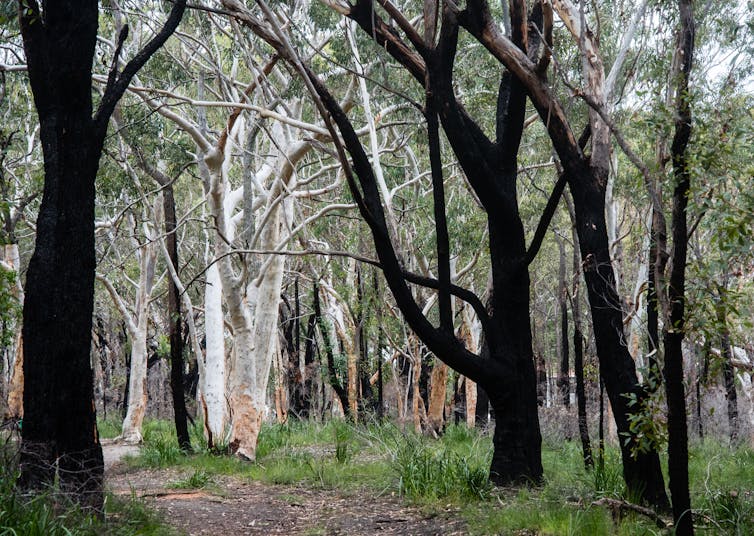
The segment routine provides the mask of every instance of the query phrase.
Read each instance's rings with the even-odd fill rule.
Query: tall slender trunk
[[[3,364],[7,367],[3,371],[3,377],[2,382],[5,389],[1,394],[7,398],[2,402],[7,402],[6,414],[3,418],[19,419],[23,418],[23,392],[24,386],[23,363],[23,345],[22,332],[19,318],[5,328],[16,329],[16,335],[10,341],[9,347],[4,350],[7,358]],[[19,305],[23,307],[24,295],[20,274],[21,269],[19,249],[13,231],[6,228],[6,233],[13,242],[5,245],[2,260],[7,267],[15,272],[14,281],[11,294]],[[6,218],[6,227],[11,223]],[[10,219],[10,214],[5,217]]]
[[[723,360],[723,375],[727,406],[727,411],[729,430],[729,436],[731,444],[737,443],[739,430],[739,416],[737,394],[735,382],[735,374],[732,363],[732,357],[730,336],[730,332],[727,321],[727,307],[725,301],[727,297],[727,289],[723,286],[718,286],[718,296],[716,302],[716,311],[720,334],[721,355]]]
[[[556,239],[559,249],[559,264],[557,296],[560,313],[560,364],[557,382],[562,402],[565,407],[570,407],[570,375],[569,352],[568,320],[566,276],[566,257],[564,240],[556,235]]]
[[[373,288],[375,300],[376,312],[377,346],[376,358],[377,362],[377,416],[379,422],[382,422],[384,415],[383,382],[383,363],[384,337],[382,321],[382,301],[378,298],[380,295],[380,287],[376,269],[373,273]]]
[[[225,440],[225,434],[228,422],[228,409],[226,399],[226,377],[225,332],[224,317],[222,309],[222,287],[217,264],[213,264],[207,269],[204,290],[204,312],[205,342],[204,355],[196,358],[204,360],[204,365],[199,369],[204,371],[203,377],[199,378],[200,401],[204,417],[204,429],[208,444],[210,449],[220,446]]]
[[[571,302],[574,330],[573,338],[574,356],[574,371],[576,383],[576,390],[578,426],[584,464],[587,469],[594,466],[593,456],[589,434],[586,410],[587,401],[586,400],[584,370],[584,338],[582,330],[581,299],[581,263],[579,254],[578,237],[576,226],[575,212],[570,194],[566,194],[565,199],[571,222],[571,233],[573,245],[573,255],[572,262],[573,276]],[[602,423],[602,416],[600,412],[600,426]],[[600,403],[602,402],[600,393]]]
[[[683,364],[683,342],[685,335],[685,293],[688,235],[687,212],[691,183],[691,170],[687,152],[692,130],[689,82],[694,50],[695,26],[693,14],[692,0],[678,0],[680,15],[680,25],[679,40],[676,53],[679,57],[682,68],[675,78],[678,85],[674,136],[671,148],[675,186],[673,194],[672,223],[673,244],[672,249],[672,267],[670,275],[667,296],[670,313],[664,328],[664,354],[665,363],[663,371],[668,411],[668,469],[675,533],[680,536],[692,536],[694,532],[689,487],[688,462],[688,436]]]
[[[187,413],[184,395],[184,370],[182,324],[180,297],[180,292],[175,281],[171,277],[168,286],[168,309],[169,321],[168,334],[170,343],[171,361],[171,377],[170,381],[177,439],[180,447],[185,450],[190,450],[191,447],[187,421]],[[163,209],[165,222],[166,244],[170,261],[177,271],[179,265],[177,235],[176,237],[177,223],[174,190],[171,182],[163,187]],[[191,315],[193,311],[187,311],[186,315]]]
[[[577,229],[585,279],[589,298],[600,370],[614,416],[622,457],[624,478],[629,489],[638,494],[644,502],[665,507],[668,503],[657,450],[638,449],[635,436],[629,428],[629,414],[640,410],[645,394],[638,381],[634,362],[624,342],[622,305],[617,295],[607,240],[604,212],[604,186],[606,170],[588,169],[583,162],[570,162],[565,166],[576,180],[569,179],[574,203]],[[634,407],[629,405],[629,396],[635,397],[639,404]]]
[[[319,285],[315,280],[313,291],[313,306],[314,314],[324,346],[327,362],[328,378],[331,386],[335,392],[343,408],[344,412],[348,412],[350,407],[347,390],[342,386],[338,378],[335,366],[334,357],[334,351],[330,335],[330,331],[327,326],[321,311]]]

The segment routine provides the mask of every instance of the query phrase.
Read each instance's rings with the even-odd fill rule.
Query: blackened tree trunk
[[[695,29],[692,0],[678,0],[681,26],[677,51],[682,67],[677,77],[675,133],[671,148],[675,184],[673,196],[672,225],[673,244],[672,251],[672,266],[668,288],[668,304],[670,308],[670,317],[664,326],[664,380],[668,411],[668,462],[669,482],[676,535],[689,536],[694,533],[689,490],[688,471],[688,445],[682,345],[685,333],[685,276],[688,240],[687,211],[690,182],[690,173],[687,149],[691,134],[691,112],[689,90],[689,78],[693,60]]]
[[[374,401],[370,379],[368,328],[369,318],[368,312],[371,307],[371,298],[366,295],[365,289],[366,285],[362,276],[361,268],[357,265],[356,269],[357,285],[357,297],[358,303],[356,317],[356,338],[358,342],[358,356],[357,365],[359,401],[359,413],[362,421],[366,421],[367,413],[363,410],[370,409],[373,414],[375,410]]]
[[[576,179],[568,181],[573,195],[576,221],[584,273],[588,293],[601,376],[612,408],[619,436],[623,465],[623,474],[628,488],[639,494],[646,503],[665,507],[668,503],[657,450],[640,448],[636,438],[629,428],[629,414],[640,411],[645,392],[638,382],[635,366],[624,340],[622,306],[616,291],[614,274],[610,258],[604,212],[604,186],[607,182],[607,169],[599,170],[582,167]],[[571,163],[577,170],[586,164]],[[633,406],[629,405],[630,396],[637,401]]]
[[[188,430],[188,417],[185,400],[184,371],[184,339],[182,331],[182,318],[180,294],[180,290],[175,279],[171,277],[168,286],[168,335],[170,343],[171,373],[170,378],[176,435],[180,448],[186,451],[191,451],[190,437]],[[158,169],[152,166],[137,147],[137,156],[141,168],[161,186],[164,216],[165,242],[169,262],[177,273],[179,266],[176,206],[173,185],[174,181]],[[190,310],[186,314],[193,314]]]
[[[384,339],[382,320],[382,301],[376,298],[380,295],[380,286],[376,269],[373,273],[373,288],[375,300],[376,314],[377,344],[376,358],[377,360],[377,416],[378,422],[382,422],[384,415],[383,370],[383,361]]]
[[[570,407],[570,375],[569,352],[568,321],[566,276],[566,257],[564,240],[556,235],[556,240],[559,247],[559,270],[557,296],[560,313],[560,365],[557,383],[563,405],[566,407]]]
[[[39,120],[45,172],[43,197],[38,218],[35,250],[27,272],[23,327],[25,388],[19,485],[28,490],[42,490],[52,485],[57,477],[62,490],[77,498],[84,507],[101,510],[103,503],[103,459],[97,432],[90,358],[95,265],[94,221],[95,181],[109,118],[133,76],[174,31],[183,14],[185,0],[176,2],[163,29],[118,73],[117,58],[128,31],[121,32],[114,62],[98,112],[93,116],[91,78],[99,15],[97,2],[81,0],[43,2],[41,9],[36,0],[20,0],[19,19],[27,59],[29,79]]]
[[[533,60],[523,55],[506,39],[502,37],[490,13],[486,0],[469,0],[464,10],[458,13],[465,28],[478,40],[523,83],[547,130],[562,165],[573,197],[580,251],[591,310],[600,369],[613,410],[618,430],[624,440],[620,441],[624,476],[627,486],[645,502],[661,506],[668,504],[657,451],[637,452],[637,439],[629,428],[629,412],[638,410],[628,406],[629,396],[638,400],[637,408],[641,407],[645,394],[638,382],[634,363],[625,344],[622,322],[622,306],[616,290],[615,275],[612,269],[604,210],[610,160],[610,132],[596,111],[589,112],[593,151],[588,155],[581,149],[562,107],[552,92],[543,74],[548,57]],[[596,61],[585,61],[584,65],[601,65],[593,33],[585,31],[581,38],[589,38],[590,54]],[[510,1],[511,12],[522,9],[524,1]],[[602,82],[598,72],[590,71],[594,78],[587,81],[600,86]]]
[[[314,376],[317,369],[316,351],[316,314],[311,314],[308,318],[304,349],[304,377],[302,383],[302,390],[299,396],[300,400],[298,404],[301,418],[305,419],[310,417],[314,400]]]
[[[584,336],[582,332],[581,297],[581,276],[580,271],[581,265],[578,248],[578,237],[575,225],[575,213],[572,200],[569,194],[564,196],[572,224],[571,229],[572,240],[574,245],[572,262],[573,276],[571,299],[572,314],[574,327],[573,341],[574,355],[574,370],[576,385],[577,413],[579,434],[582,447],[582,452],[585,468],[589,469],[594,466],[586,412],[586,400],[584,370]]]
[[[660,314],[660,304],[658,297],[659,279],[665,276],[668,257],[667,250],[666,225],[664,215],[653,207],[652,212],[652,220],[650,232],[650,240],[646,310],[648,343],[647,351],[648,359],[648,375],[645,384],[648,391],[654,391],[659,388],[662,382],[658,359],[660,348],[659,318]],[[659,198],[660,188],[655,184],[655,191]]]
[[[327,362],[327,368],[329,381],[331,386],[335,392],[343,408],[344,413],[347,417],[351,418],[348,393],[340,381],[337,374],[334,358],[334,351],[327,326],[322,315],[319,297],[319,286],[315,280],[313,291],[313,303],[314,315],[324,344]]]
[[[171,278],[168,289],[169,338],[170,342],[171,366],[171,376],[170,380],[174,413],[174,420],[178,442],[181,449],[188,451],[191,447],[187,419],[187,413],[184,394],[184,339],[182,335],[182,320],[179,289],[175,281]],[[179,266],[177,235],[176,237],[177,223],[174,194],[172,182],[168,182],[163,188],[163,203],[165,218],[166,244],[171,263],[177,271]],[[193,314],[190,310],[186,314]]]
[[[370,0],[361,0],[347,8],[348,16],[392,56],[425,88],[425,110],[432,174],[438,268],[438,280],[409,273],[403,267],[392,242],[372,165],[349,119],[322,82],[285,43],[234,2],[222,2],[240,22],[250,27],[301,73],[332,136],[348,185],[364,220],[369,225],[380,264],[392,294],[407,323],[432,353],[463,375],[480,384],[488,394],[497,419],[490,478],[499,485],[541,480],[541,448],[529,312],[529,258],[516,195],[517,155],[523,128],[526,94],[520,82],[506,73],[501,80],[496,118],[496,139],[493,143],[456,100],[452,83],[459,25],[452,7],[443,3],[441,32],[436,36],[437,5],[425,4],[424,38],[402,17],[392,18],[407,34],[411,47],[376,13]],[[450,283],[442,179],[436,121],[437,116],[458,160],[487,213],[493,285],[488,311],[477,295]],[[451,294],[471,304],[482,325],[489,351],[480,355],[467,349],[456,337],[448,314]],[[530,45],[539,50],[539,31],[528,32],[527,12],[518,5],[511,12],[514,42],[521,53]],[[407,283],[420,284],[438,291],[439,328],[431,323],[417,303]],[[541,4],[534,6],[540,17],[533,22],[541,27]],[[268,12],[267,24],[278,26]]]
[[[475,424],[477,428],[486,429],[489,423],[489,398],[483,387],[476,383],[477,397],[477,402],[475,410]]]
[[[583,334],[581,333],[580,326],[575,325],[573,338],[574,350],[574,364],[576,383],[576,391],[579,435],[582,446],[582,451],[584,464],[587,469],[592,468],[594,464],[591,447],[586,412],[586,402],[583,359]]]

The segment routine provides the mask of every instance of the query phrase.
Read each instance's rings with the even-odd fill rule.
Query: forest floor
[[[464,522],[456,508],[450,506],[442,512],[423,513],[419,508],[405,506],[400,499],[388,495],[378,496],[371,490],[343,493],[335,490],[317,489],[304,485],[275,485],[228,476],[215,476],[208,484],[196,489],[181,489],[181,484],[191,477],[192,471],[185,468],[135,468],[123,461],[124,457],[138,454],[139,448],[104,441],[103,449],[106,467],[106,485],[109,491],[118,496],[140,498],[163,515],[163,521],[189,536],[227,534],[273,535],[277,534],[294,535],[453,535],[467,533]]]
[[[580,443],[558,439],[543,442],[542,459],[546,477],[543,484],[506,489],[492,487],[487,479],[492,451],[490,434],[452,425],[436,440],[389,424],[354,425],[335,420],[323,423],[295,421],[264,426],[258,440],[257,463],[248,463],[206,447],[199,428],[192,429],[193,453],[184,453],[178,446],[171,422],[149,420],[143,426],[144,444],[139,448],[103,440],[107,487],[113,499],[108,510],[111,521],[131,529],[121,534],[161,535],[382,535],[550,535],[573,534],[633,536],[671,533],[673,529],[658,531],[652,518],[633,512],[615,516],[604,500],[630,500],[623,483],[619,451],[614,445],[604,451],[604,463],[593,470],[584,469]],[[691,444],[689,460],[690,483],[698,530],[711,535],[754,534],[754,449],[744,445],[733,448],[717,438]],[[119,433],[118,423],[101,422],[100,430],[112,438]]]

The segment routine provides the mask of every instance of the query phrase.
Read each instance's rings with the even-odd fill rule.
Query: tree
[[[667,293],[667,302],[671,313],[664,323],[663,338],[665,364],[663,369],[668,410],[668,459],[669,481],[676,535],[690,535],[694,533],[689,491],[687,426],[682,344],[685,334],[685,294],[688,239],[687,211],[691,185],[691,174],[688,147],[692,132],[691,98],[689,94],[689,82],[694,54],[695,24],[692,0],[678,0],[680,27],[676,53],[679,58],[680,69],[675,73],[676,95],[675,130],[671,150],[674,181],[672,217],[672,230],[673,244],[671,256],[672,265]]]
[[[517,157],[523,126],[526,95],[522,86],[512,77],[504,75],[500,84],[495,141],[491,141],[455,97],[452,80],[459,25],[444,23],[439,34],[433,21],[437,13],[425,13],[423,38],[410,26],[402,26],[409,34],[416,52],[391,39],[393,35],[382,20],[373,13],[369,2],[360,2],[346,13],[369,35],[373,35],[424,88],[425,103],[421,111],[428,138],[437,251],[437,280],[407,272],[399,257],[383,203],[377,173],[350,120],[320,79],[301,63],[262,2],[270,27],[261,24],[252,13],[234,2],[223,2],[236,18],[269,42],[282,57],[298,68],[320,105],[322,117],[332,116],[353,163],[348,160],[342,147],[336,144],[349,187],[363,217],[370,228],[383,273],[403,316],[429,350],[451,367],[484,387],[497,414],[490,478],[499,485],[535,481],[542,478],[541,449],[529,313],[529,278],[527,266],[539,243],[527,249],[516,197]],[[457,159],[487,213],[493,281],[487,309],[476,295],[451,283],[450,254],[439,129],[441,123]],[[486,344],[481,356],[468,350],[455,336],[451,304],[452,294],[470,303],[483,324]],[[408,287],[409,282],[436,289],[440,326],[433,326]],[[540,43],[535,37],[528,43],[523,32],[518,32],[518,46],[538,52]],[[529,24],[525,15],[516,19],[519,30]],[[542,220],[549,223],[550,211]]]
[[[117,48],[104,93],[95,112],[92,97],[92,66],[98,29],[99,11],[97,2],[80,0],[54,1],[20,0],[19,19],[28,67],[28,73],[39,120],[45,171],[44,191],[38,218],[36,244],[27,272],[23,322],[25,390],[19,485],[30,490],[45,489],[59,479],[61,489],[74,495],[86,507],[100,510],[103,505],[103,460],[96,427],[90,359],[95,266],[94,229],[95,181],[110,116],[134,75],[165,42],[177,27],[185,8],[185,0],[176,0],[160,31],[120,71],[119,56],[128,34],[127,25],[120,31]]]
[[[599,50],[597,35],[587,26],[583,11],[569,1],[554,2],[553,6],[580,47],[585,87],[577,93],[590,104],[589,127],[591,134],[591,153],[585,153],[580,146],[562,106],[547,82],[542,66],[525,55],[506,37],[500,33],[485,0],[472,0],[463,10],[447,7],[448,18],[457,18],[462,26],[470,33],[525,86],[528,95],[545,124],[554,148],[564,169],[564,174],[573,197],[579,242],[590,306],[600,370],[620,435],[624,478],[629,488],[648,503],[665,506],[667,501],[657,448],[637,449],[637,437],[629,427],[629,415],[633,410],[629,403],[631,399],[642,401],[646,395],[638,381],[635,365],[624,342],[622,305],[616,289],[616,281],[611,258],[605,214],[605,199],[610,167],[610,131],[604,118],[607,95],[603,62]],[[545,38],[551,41],[552,13],[546,15]],[[524,1],[510,2],[518,10],[525,10]]]

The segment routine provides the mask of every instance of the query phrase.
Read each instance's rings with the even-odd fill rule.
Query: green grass
[[[399,430],[395,425],[352,425],[339,420],[322,423],[290,422],[284,425],[265,425],[260,433],[257,462],[251,463],[201,448],[188,455],[178,448],[171,424],[151,421],[144,426],[145,445],[140,456],[130,461],[134,466],[186,468],[188,477],[173,485],[185,488],[200,488],[209,485],[215,475],[234,475],[240,478],[276,484],[297,484],[315,488],[336,489],[345,493],[395,494],[431,513],[453,508],[465,518],[471,534],[608,535],[652,535],[661,533],[651,521],[637,514],[629,514],[615,521],[606,508],[590,504],[601,497],[626,499],[618,448],[607,448],[604,468],[591,471],[584,470],[579,443],[567,441],[543,444],[544,482],[540,485],[509,490],[495,489],[488,484],[487,477],[492,452],[491,437],[462,426],[450,426],[439,440]],[[718,442],[709,441],[691,447],[690,470],[693,507],[704,515],[697,518],[700,534],[741,535],[754,533],[754,450],[743,447],[732,450]],[[193,430],[195,445],[199,444],[199,430]]]
[[[122,427],[122,420],[110,418],[106,420],[99,420],[97,424],[98,430],[99,435],[101,439],[111,439],[117,437],[121,433]]]
[[[12,466],[5,465],[0,470],[0,536],[131,536],[137,534],[141,536],[177,536],[177,532],[160,521],[156,514],[135,498],[125,499],[108,495],[105,502],[105,512],[104,519],[83,511],[65,498],[50,493],[27,497],[23,496],[15,490],[13,485],[16,475]]]

